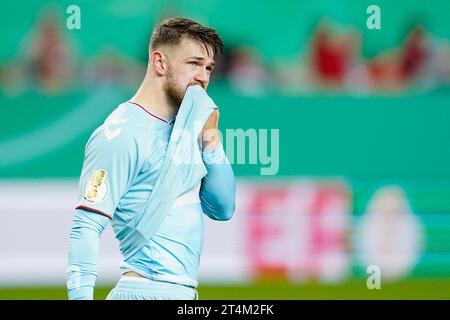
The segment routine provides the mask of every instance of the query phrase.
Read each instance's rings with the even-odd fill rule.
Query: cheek
[[[181,68],[180,69],[180,79],[182,79],[184,81],[188,81],[188,82],[195,78],[196,71],[196,67],[191,65],[185,65]]]
[[[179,89],[185,89],[188,85],[192,83],[195,78],[196,69],[190,65],[183,65],[173,69],[171,74],[172,82]]]
[[[185,83],[184,77],[184,73],[179,71],[177,73],[177,69],[174,69],[175,72],[172,72],[170,76],[170,81],[174,87],[178,88],[183,86],[184,81]]]

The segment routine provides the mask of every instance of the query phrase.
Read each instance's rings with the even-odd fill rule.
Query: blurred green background
[[[22,180],[76,180],[81,170],[85,144],[90,134],[116,106],[133,95],[145,72],[149,35],[155,23],[168,16],[186,16],[215,28],[225,43],[226,53],[219,61],[208,92],[221,109],[220,129],[279,129],[279,170],[275,176],[260,176],[259,164],[234,164],[233,169],[239,180],[256,179],[260,181],[285,181],[300,178],[319,179],[341,177],[349,184],[351,215],[349,236],[354,234],[353,227],[364,213],[375,191],[384,186],[398,185],[407,193],[407,200],[424,230],[424,242],[417,261],[407,274],[382,286],[383,290],[368,290],[365,284],[365,267],[354,258],[352,240],[348,250],[352,260],[350,276],[334,285],[259,280],[242,286],[205,284],[199,288],[200,298],[209,299],[243,298],[248,299],[281,299],[326,298],[335,299],[450,298],[450,44],[450,3],[444,0],[384,1],[353,0],[343,1],[226,1],[222,0],[202,1],[187,0],[171,1],[78,1],[74,4],[80,7],[81,29],[70,30],[67,25],[69,3],[32,0],[0,3],[1,32],[0,69],[0,178],[3,182]],[[0,280],[0,299],[65,299],[65,288],[13,288]],[[374,3],[381,9],[381,30],[370,30],[366,24],[369,15],[365,10]],[[96,298],[106,297],[107,289],[98,288]]]

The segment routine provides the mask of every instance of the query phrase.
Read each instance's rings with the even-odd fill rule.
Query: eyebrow
[[[206,59],[202,57],[198,57],[194,56],[193,57],[189,57],[185,60],[192,60],[190,59],[200,60],[204,61]],[[210,66],[214,67],[215,66],[215,62],[213,62],[215,61],[211,62]]]

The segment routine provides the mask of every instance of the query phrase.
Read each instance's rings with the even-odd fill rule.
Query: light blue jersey
[[[174,119],[165,119],[150,113],[137,103],[129,101],[118,106],[109,116],[103,124],[93,132],[86,146],[85,155],[79,186],[79,201],[72,228],[68,270],[68,291],[70,299],[92,299],[94,286],[97,273],[98,243],[101,233],[110,220],[114,231],[119,242],[127,236],[127,223],[141,213],[151,193],[158,176],[173,127]],[[179,196],[159,229],[148,243],[135,254],[121,263],[121,272],[134,271],[151,280],[168,282],[195,288],[197,284],[197,275],[203,243],[204,214],[215,220],[229,220],[234,212],[235,190],[235,181],[231,167],[221,145],[216,150],[201,153],[208,172],[196,187]]]

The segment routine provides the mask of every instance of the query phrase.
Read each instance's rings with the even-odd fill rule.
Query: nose
[[[195,82],[197,82],[199,84],[206,90],[207,87],[209,82],[209,76],[210,78],[209,72],[205,69],[207,68],[199,68],[198,72],[196,74],[195,78]]]

